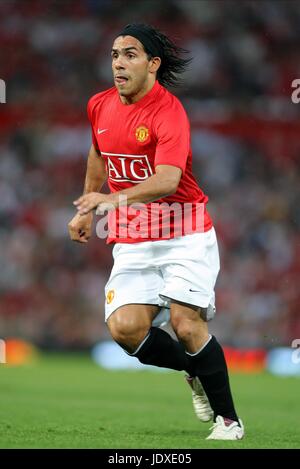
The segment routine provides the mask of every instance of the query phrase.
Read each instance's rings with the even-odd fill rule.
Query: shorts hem
[[[163,294],[159,294],[160,297],[164,300],[173,300],[188,304],[189,304],[192,306],[194,306],[202,308],[208,308],[208,307],[210,303],[209,299],[207,300],[201,300],[196,303],[192,302],[190,299],[184,298],[174,295],[170,296],[170,295]]]

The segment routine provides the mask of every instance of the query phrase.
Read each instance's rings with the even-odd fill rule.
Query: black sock
[[[188,357],[182,344],[173,339],[168,333],[161,329],[156,327],[151,327],[148,336],[140,348],[134,353],[132,355],[137,357],[141,363],[161,367],[169,368],[175,370],[184,370],[188,371],[189,365]]]
[[[195,355],[187,354],[192,372],[192,376],[198,376],[206,393],[214,413],[214,418],[218,415],[232,420],[239,421],[235,410],[230,388],[227,366],[222,348],[214,336],[213,336],[202,350]]]

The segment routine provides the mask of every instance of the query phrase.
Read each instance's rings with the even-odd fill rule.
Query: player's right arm
[[[94,145],[92,143],[88,157],[84,188],[83,195],[92,192],[99,192],[107,178],[105,163],[99,152],[96,150]],[[93,216],[93,212],[91,212],[83,216],[82,216],[77,213],[69,223],[68,227],[71,240],[82,243],[87,243],[91,235]]]

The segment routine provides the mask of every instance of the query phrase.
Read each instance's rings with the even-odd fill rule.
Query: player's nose
[[[116,70],[120,70],[120,69],[124,70],[125,66],[124,68],[124,63],[122,59],[123,58],[118,57],[114,62],[114,67]]]

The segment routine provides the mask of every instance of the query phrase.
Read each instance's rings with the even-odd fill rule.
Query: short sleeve
[[[93,125],[94,121],[93,116],[93,97],[88,101],[87,108],[87,113],[91,126],[91,130],[92,142],[95,148],[95,149],[99,151],[98,143],[96,137],[94,130],[94,126]]]
[[[187,115],[181,103],[175,98],[173,102],[172,102],[157,114],[154,125],[157,139],[157,144],[156,148],[154,165],[170,165],[180,168],[184,174],[188,156],[190,151],[190,127]]]

